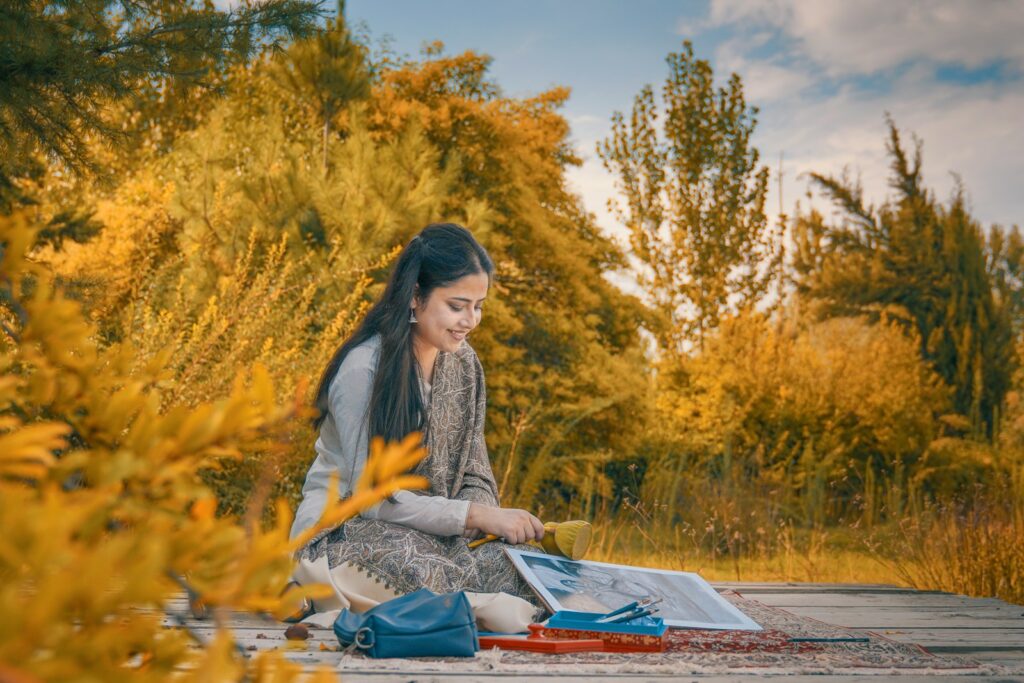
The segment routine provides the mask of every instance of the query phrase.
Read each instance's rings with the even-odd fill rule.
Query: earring
[[[416,318],[415,313],[413,309],[410,309],[410,312],[409,323],[416,323],[418,322]]]

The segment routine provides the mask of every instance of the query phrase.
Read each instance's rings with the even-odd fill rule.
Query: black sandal
[[[301,607],[299,611],[281,620],[287,623],[296,623],[301,621],[316,612],[315,608],[309,597],[302,599]],[[282,592],[282,596],[291,586],[301,586],[296,580],[290,580]]]

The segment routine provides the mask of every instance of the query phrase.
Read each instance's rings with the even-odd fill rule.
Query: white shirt
[[[292,538],[317,522],[325,506],[331,472],[338,472],[341,496],[350,495],[365,466],[368,449],[368,408],[380,346],[380,336],[375,336],[349,351],[328,388],[329,409],[315,444],[317,455],[309,469],[302,490],[303,498],[297,510],[290,534]],[[393,495],[394,503],[383,501],[361,513],[361,517],[394,522],[438,536],[464,535],[470,501],[449,499],[443,496],[420,495],[403,489]],[[424,402],[429,408],[431,387],[420,378]]]

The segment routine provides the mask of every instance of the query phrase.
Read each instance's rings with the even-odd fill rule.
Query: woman
[[[501,543],[489,543],[470,551],[466,540],[491,533],[514,545],[542,538],[544,525],[527,510],[501,508],[484,440],[485,385],[482,367],[466,336],[479,324],[494,268],[486,251],[465,228],[452,224],[431,224],[411,240],[399,256],[383,294],[351,337],[342,344],[326,367],[317,394],[319,438],[316,443],[317,456],[306,477],[301,501],[291,532],[292,537],[314,524],[324,506],[330,474],[337,471],[343,496],[350,494],[365,465],[370,437],[380,435],[393,442],[416,430],[424,433],[428,454],[413,471],[429,480],[428,492],[403,491],[311,541],[300,554],[310,562],[326,555],[330,570],[354,566],[399,595],[425,587],[439,593],[463,590],[490,593],[505,592],[540,604],[502,551]]]

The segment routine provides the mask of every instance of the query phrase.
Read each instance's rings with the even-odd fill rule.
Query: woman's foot
[[[287,623],[295,623],[300,622],[307,617],[315,613],[315,608],[310,598],[302,598],[299,611],[292,614],[282,620]],[[296,581],[292,580],[286,586],[282,592],[282,596],[286,592],[293,586],[301,585]]]

